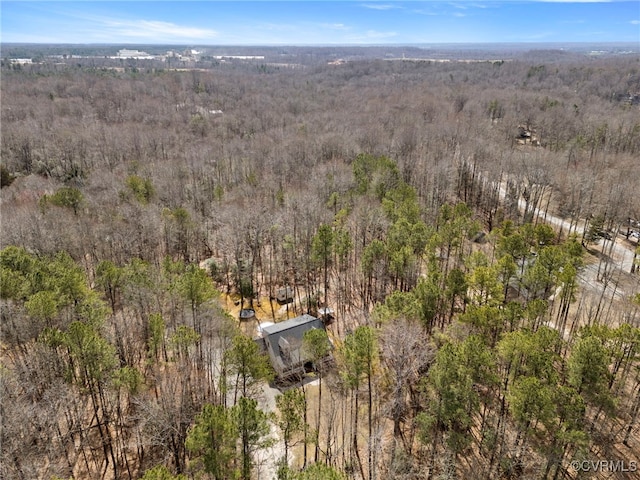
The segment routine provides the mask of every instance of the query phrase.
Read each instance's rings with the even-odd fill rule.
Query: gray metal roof
[[[308,314],[304,314],[304,315],[291,319],[281,322],[276,323],[272,325],[266,326],[262,329],[264,335],[270,335],[282,332],[286,330],[292,329],[316,321],[322,325],[322,322],[318,319]]]

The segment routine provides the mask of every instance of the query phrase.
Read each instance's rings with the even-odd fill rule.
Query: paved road
[[[630,273],[634,254],[634,248],[630,246],[616,235],[610,240],[602,239],[600,244],[594,247],[601,253],[603,249],[608,254],[610,250],[610,262],[607,268],[610,277],[615,279],[620,272]],[[583,284],[590,289],[600,291],[604,288],[620,298],[632,292],[626,292],[620,288],[615,288],[612,281],[607,287],[599,279],[603,271],[601,265],[600,270],[600,275],[598,271],[599,266],[597,262],[588,265],[580,272],[579,277]],[[585,220],[580,220],[577,225],[571,225],[570,221],[561,218],[552,214],[546,213],[540,209],[534,209],[534,216],[547,223],[559,230],[560,229],[567,234],[574,233],[581,237],[584,231]],[[526,201],[520,197],[518,200],[518,206],[521,211],[525,211]],[[501,185],[499,191],[501,200],[505,198],[506,194],[505,186]],[[614,242],[612,247],[611,242]]]

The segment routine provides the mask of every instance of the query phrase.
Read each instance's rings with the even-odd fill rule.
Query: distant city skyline
[[[640,46],[640,1],[513,0],[505,1],[484,1],[480,0],[452,1],[272,1],[200,1],[186,2],[164,1],[113,2],[91,1],[2,1],[0,5],[1,21],[1,41],[16,43],[149,44],[234,45],[375,45],[465,43],[512,43],[637,42]]]

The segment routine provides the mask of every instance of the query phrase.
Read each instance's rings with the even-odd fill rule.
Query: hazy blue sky
[[[64,43],[104,43],[221,45],[326,44],[384,44],[502,42],[640,42],[640,1],[580,1],[566,0],[544,1],[505,0],[495,1],[470,0],[434,1],[230,1],[143,1],[139,2],[65,1],[1,1],[1,41],[8,42]]]

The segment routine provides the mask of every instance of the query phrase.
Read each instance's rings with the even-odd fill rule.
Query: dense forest
[[[286,62],[210,61],[205,68],[170,68],[150,62],[109,64],[77,59],[24,65],[2,61],[0,289],[1,302],[0,477],[7,479],[369,479],[523,479],[636,478],[640,451],[640,275],[638,270],[640,219],[640,55],[587,56],[558,51],[521,52],[502,61],[441,61],[364,58],[330,62],[303,49]],[[304,377],[281,383],[255,341],[257,322],[274,322],[306,313],[316,316],[330,307],[334,320],[327,327],[330,349],[320,333],[303,338],[315,368]],[[273,300],[281,289],[291,289],[293,302],[282,305]],[[240,321],[243,307],[254,309],[258,320]]]

